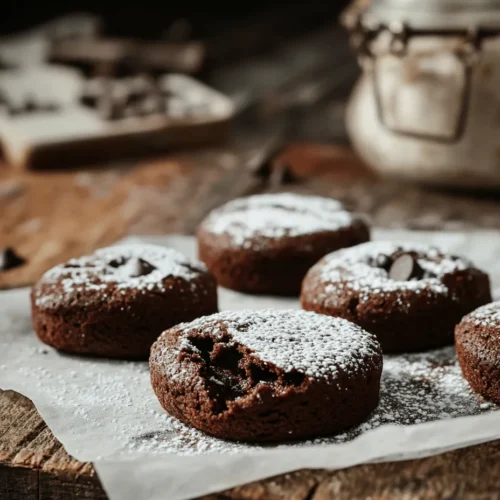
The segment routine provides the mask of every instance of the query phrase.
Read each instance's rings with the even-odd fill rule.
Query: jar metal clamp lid
[[[342,14],[342,23],[351,33],[351,41],[357,52],[362,66],[371,66],[374,70],[374,88],[375,100],[378,116],[382,125],[395,134],[446,143],[454,143],[460,140],[463,135],[467,121],[472,82],[472,71],[479,52],[485,39],[500,35],[500,0],[372,0],[368,6],[362,6],[359,0],[353,2]],[[407,52],[409,41],[414,37],[456,37],[464,39],[462,45],[455,53],[462,65],[464,81],[460,111],[456,125],[450,134],[439,135],[420,133],[395,128],[387,123],[381,97],[380,79],[377,74],[375,61],[376,55],[372,49],[374,41],[382,34],[389,35],[389,53],[403,58]]]

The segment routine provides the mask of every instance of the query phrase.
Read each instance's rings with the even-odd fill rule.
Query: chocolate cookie
[[[184,321],[188,321],[218,311],[216,281],[203,264],[191,261],[175,250],[153,245],[131,244],[97,250],[93,255],[71,260],[48,271],[35,286],[32,291],[32,317],[34,328],[40,340],[62,351],[73,353],[122,358],[147,358],[151,345],[163,330]]]
[[[411,243],[371,242],[327,255],[311,269],[304,280],[301,297],[301,302],[304,309],[351,320],[377,336],[385,353],[421,351],[453,343],[454,328],[463,316],[477,307],[491,301],[489,278],[486,274],[474,267],[472,263],[464,258],[447,254],[434,247]]]
[[[220,438],[248,441],[280,441],[328,435],[358,424],[368,417],[378,403],[382,365],[381,349],[375,337],[350,322],[303,311],[264,310],[260,311],[241,311],[220,313],[177,326],[167,331],[156,341],[151,350],[150,365],[152,385],[161,404],[169,413],[183,422]]]
[[[348,212],[337,200],[319,197],[284,193],[280,194],[258,195],[234,200],[210,213],[200,226],[198,233],[199,257],[216,277],[219,284],[227,288],[255,294],[299,295],[301,282],[308,269],[327,253],[369,240],[369,229],[361,218]]]
[[[490,304],[483,306],[464,317],[460,324],[455,328],[455,341],[458,360],[464,377],[469,383],[472,389],[500,405],[500,302],[495,302]]]

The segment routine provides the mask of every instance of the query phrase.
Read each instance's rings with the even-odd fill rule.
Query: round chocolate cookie
[[[234,200],[211,212],[198,229],[199,257],[215,276],[219,284],[227,288],[257,294],[299,295],[301,282],[308,269],[326,254],[338,249],[355,245],[369,240],[369,229],[361,218],[349,212],[336,200],[320,197],[285,193],[279,194],[258,195]]]
[[[489,278],[486,274],[476,268],[467,259],[447,254],[434,247],[415,243],[372,242],[336,252],[325,257],[312,268],[304,279],[301,296],[302,307],[307,310],[348,319],[377,335],[384,353],[413,352],[452,344],[454,328],[463,316],[477,307],[491,301]]]
[[[455,339],[457,356],[464,377],[469,383],[472,389],[500,405],[500,302],[495,302],[479,308],[466,316],[455,329]]]
[[[165,332],[154,344],[151,351],[150,366],[152,385],[161,404],[169,413],[183,422],[207,433],[224,439],[261,442],[290,440],[328,435],[356,425],[365,420],[378,404],[382,363],[381,348],[375,337],[348,321],[298,310],[261,310],[224,312],[179,325]]]
[[[93,255],[71,260],[48,271],[34,287],[31,294],[33,326],[40,340],[64,352],[123,358],[147,358],[152,344],[165,329],[184,321],[189,321],[201,316],[217,312],[217,295],[215,279],[201,263],[191,261],[175,250],[153,245],[131,244],[97,250]]]

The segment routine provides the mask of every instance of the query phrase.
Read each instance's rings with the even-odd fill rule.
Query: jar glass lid
[[[421,30],[449,29],[494,28],[500,28],[500,0],[373,0],[364,13],[364,18],[369,22],[380,24],[389,24],[397,22],[406,24],[408,27]]]

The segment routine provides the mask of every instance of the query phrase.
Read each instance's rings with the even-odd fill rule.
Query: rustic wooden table
[[[200,221],[209,210],[237,196],[275,190],[289,190],[337,197],[352,208],[369,214],[376,226],[444,230],[475,228],[500,228],[500,205],[493,196],[473,197],[458,193],[446,193],[376,178],[354,156],[348,148],[317,144],[339,142],[345,138],[342,119],[346,97],[358,73],[354,59],[347,49],[344,36],[336,30],[325,29],[292,42],[281,43],[271,22],[266,32],[276,43],[276,49],[263,56],[212,71],[208,78],[212,84],[234,97],[240,104],[240,126],[264,132],[260,138],[244,132],[220,148],[154,158],[114,163],[96,168],[47,172],[15,173],[0,163],[0,247],[12,246],[28,260],[24,266],[0,274],[0,289],[30,285],[48,268],[62,261],[111,243],[126,235],[178,233],[192,234]],[[212,496],[211,500],[276,499],[310,500],[345,499],[500,498],[500,441],[421,460],[361,466],[341,471],[301,471],[243,486]],[[0,499],[53,500],[105,499],[105,494],[91,464],[79,462],[68,455],[27,398],[13,391],[0,391]],[[290,164],[293,183],[283,185],[255,175],[251,167],[262,148],[262,139],[283,132],[294,139],[281,158]],[[248,47],[248,33],[255,33],[255,26],[239,31],[237,47]],[[234,42],[236,34],[230,33],[231,44],[225,38],[215,47],[224,52]],[[279,20],[286,19],[279,10]]]
[[[246,144],[231,145],[199,152],[113,165],[107,168],[45,173],[14,173],[0,165],[0,247],[11,245],[29,260],[24,267],[0,274],[0,288],[31,284],[48,267],[69,257],[112,242],[127,234],[192,233],[208,210],[234,197],[251,193],[284,190],[322,194],[337,197],[353,208],[368,213],[377,226],[428,229],[453,229],[479,227],[500,228],[500,205],[492,198],[440,192],[376,178],[344,147],[295,143],[286,149],[281,158],[291,166],[293,183],[277,185],[255,175],[250,168],[256,145],[250,141]],[[209,497],[213,499],[304,499],[421,498],[500,498],[500,441],[421,460],[361,466],[341,471],[301,471],[243,486]],[[12,391],[0,391],[0,498],[50,500],[107,498],[90,463],[79,462],[68,455],[27,398]]]

